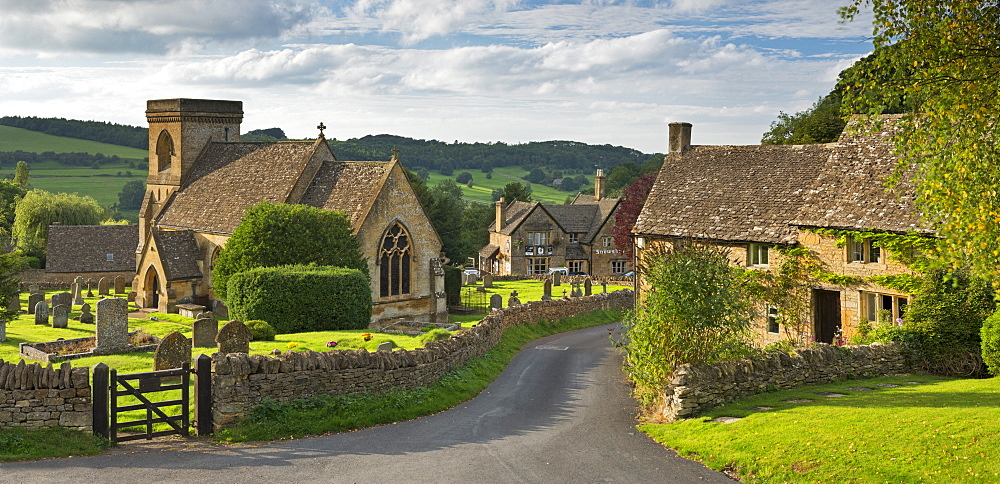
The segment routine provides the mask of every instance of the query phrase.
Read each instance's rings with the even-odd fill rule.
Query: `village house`
[[[853,119],[836,143],[805,145],[691,146],[691,124],[670,123],[669,152],[632,232],[637,256],[659,244],[676,244],[691,241],[726,247],[734,265],[754,270],[776,270],[784,261],[780,248],[801,247],[820,264],[822,276],[809,281],[807,320],[799,322],[805,337],[829,343],[850,338],[863,321],[875,321],[880,317],[896,321],[905,311],[910,295],[878,284],[882,276],[911,273],[898,257],[860,234],[864,233],[930,235],[913,206],[913,189],[907,178],[888,189],[886,182],[898,165],[891,139],[894,117],[882,117],[880,121]],[[755,327],[759,342],[765,344],[790,337],[776,307],[763,307]],[[637,288],[644,290],[640,273]]]
[[[496,275],[545,275],[551,268],[564,267],[571,274],[587,274],[593,277],[610,277],[632,270],[632,263],[616,246],[611,232],[619,202],[619,198],[604,198],[604,171],[598,170],[594,185],[594,195],[578,194],[571,204],[553,205],[515,201],[508,204],[502,197],[495,205],[496,214],[494,223],[490,231],[490,243],[479,251],[479,266],[481,270]]]
[[[242,102],[188,99],[148,100],[146,114],[149,125],[149,170],[146,195],[140,210],[134,288],[138,307],[173,313],[182,301],[211,306],[216,298],[212,285],[212,269],[216,258],[248,208],[262,202],[303,204],[328,210],[341,210],[349,216],[363,255],[367,258],[373,302],[372,325],[403,319],[437,323],[447,319],[440,240],[409,185],[396,155],[387,161],[338,161],[325,139],[321,122],[316,141],[239,142]]]

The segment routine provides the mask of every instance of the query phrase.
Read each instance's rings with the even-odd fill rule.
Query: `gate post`
[[[201,353],[196,359],[194,372],[195,376],[195,409],[196,431],[197,435],[202,436],[211,434],[213,430],[212,399],[212,382],[211,357]]]
[[[104,438],[110,438],[109,425],[109,393],[110,389],[109,380],[109,367],[104,363],[99,363],[93,367],[92,400],[92,409],[93,433]]]

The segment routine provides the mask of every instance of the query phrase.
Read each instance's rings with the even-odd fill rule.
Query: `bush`
[[[981,353],[983,361],[992,375],[996,376],[1000,375],[1000,309],[985,320],[981,330]]]
[[[437,341],[445,340],[451,338],[451,333],[445,329],[439,328],[435,328],[423,334],[419,338],[421,342],[426,343]]]
[[[244,323],[251,333],[253,341],[274,341],[275,337],[277,333],[273,326],[263,320],[249,320]]]
[[[258,319],[268,321],[279,334],[303,332],[367,328],[370,321],[372,305],[371,292],[367,276],[359,270],[325,266],[305,266],[299,265],[251,269],[231,276],[229,282],[229,300],[230,314],[233,318],[245,321]]]
[[[461,304],[462,270],[462,269],[449,265],[445,265],[445,288],[447,304],[451,306],[456,306]]]

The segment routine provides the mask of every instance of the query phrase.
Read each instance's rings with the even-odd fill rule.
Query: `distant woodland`
[[[69,120],[62,118],[48,118],[9,116],[0,117],[0,125],[8,126],[41,132],[52,135],[95,141],[147,150],[148,140],[148,130],[145,128],[94,121]]]

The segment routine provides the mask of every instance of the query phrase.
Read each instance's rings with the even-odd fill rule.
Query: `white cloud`
[[[358,0],[349,10],[354,16],[374,18],[380,20],[383,31],[403,31],[403,43],[410,45],[436,35],[444,35],[460,29],[473,20],[481,21],[484,16],[505,11],[517,4],[519,0]]]

